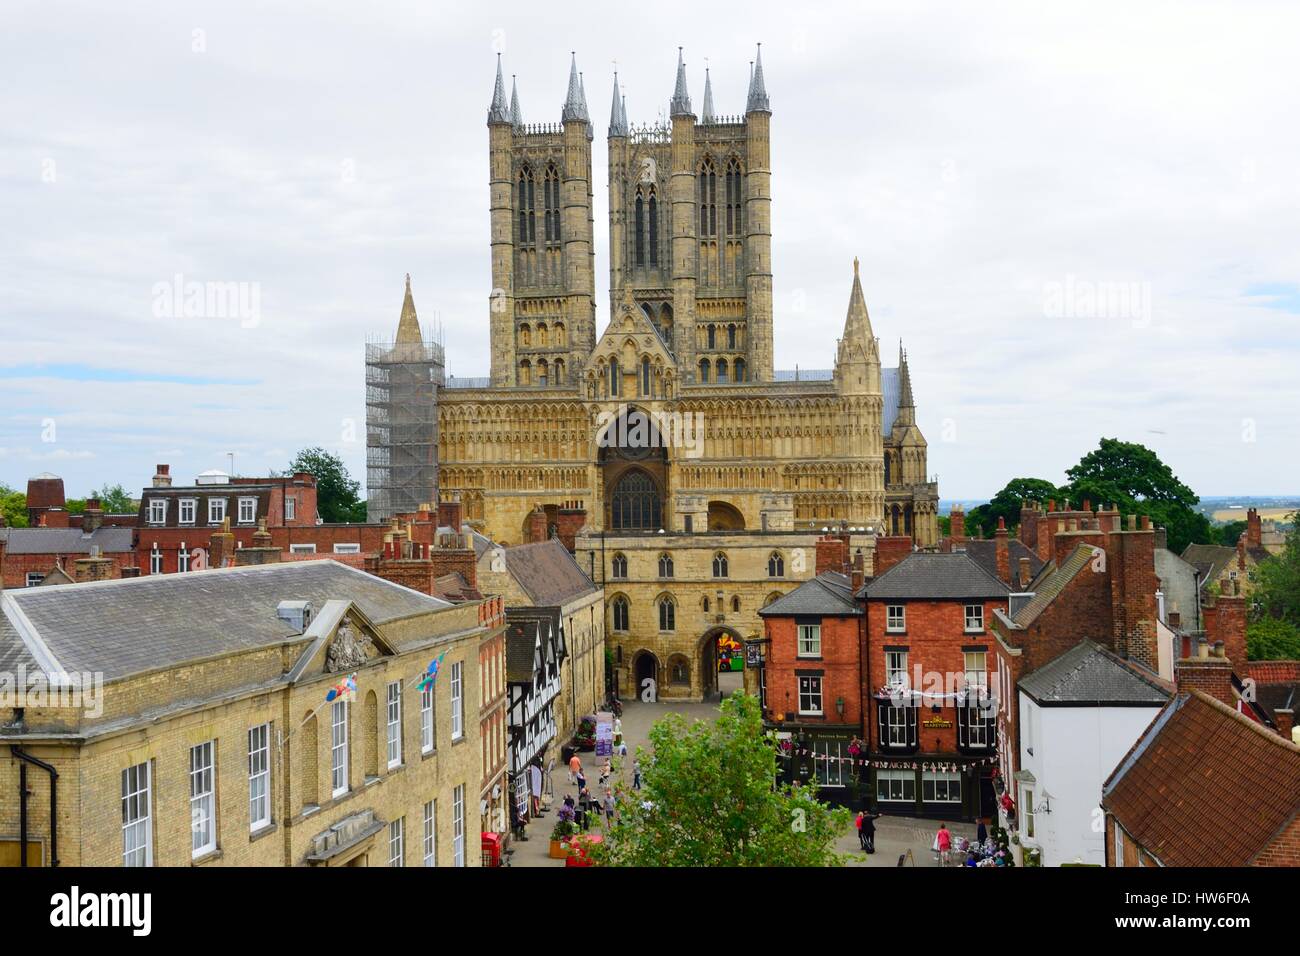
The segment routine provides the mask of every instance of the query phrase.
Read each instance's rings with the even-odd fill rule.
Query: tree
[[[105,513],[116,514],[126,514],[136,511],[135,501],[121,484],[104,485],[100,490],[92,490],[91,496],[100,499],[102,509]]]
[[[637,751],[642,764],[643,789],[620,801],[620,815],[605,843],[592,850],[595,861],[606,865],[655,867],[676,866],[838,866],[844,859],[832,849],[836,838],[848,828],[849,813],[817,801],[815,787],[776,784],[778,765],[775,741],[764,732],[758,700],[737,692],[723,701],[720,715],[715,722],[698,721],[689,726],[681,715],[671,714],[656,722],[650,732],[652,755]]]
[[[1154,452],[1140,444],[1103,438],[1098,448],[1084,456],[1078,464],[1067,470],[1068,485],[1062,490],[1073,506],[1079,506],[1086,498],[1094,505],[1113,504],[1124,513],[1148,515],[1156,525],[1167,528],[1167,542],[1169,549],[1179,554],[1190,542],[1205,543],[1213,540],[1209,519],[1195,508],[1200,499]]]
[[[1231,521],[1221,525],[1212,527],[1212,533],[1213,543],[1230,547],[1236,547],[1241,534],[1246,530],[1247,525],[1246,521]]]
[[[1246,631],[1247,655],[1249,660],[1300,660],[1300,627],[1289,621],[1266,617],[1248,623]]]
[[[1012,480],[985,505],[981,505],[967,513],[965,520],[965,532],[968,537],[991,537],[996,529],[998,518],[1003,518],[1008,529],[1018,527],[1022,503],[1026,501],[1044,502],[1062,497],[1056,485],[1046,480],[1035,478],[1018,478]]]
[[[1256,607],[1256,619],[1275,618],[1300,628],[1300,522],[1288,532],[1283,552],[1260,562],[1255,568],[1256,580],[1252,595],[1252,601]]]
[[[7,526],[23,528],[28,526],[28,517],[25,493],[16,490],[4,484],[0,484],[0,515],[2,515]]]
[[[313,475],[317,482],[317,511],[322,521],[329,523],[365,521],[365,502],[359,497],[360,483],[352,478],[340,457],[320,447],[314,447],[301,450],[289,465],[289,473],[304,472]]]

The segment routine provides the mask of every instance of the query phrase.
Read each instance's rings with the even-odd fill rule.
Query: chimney
[[[909,536],[880,536],[875,539],[876,546],[873,562],[873,573],[876,577],[881,575],[912,553],[913,549],[913,542]]]
[[[1293,710],[1289,708],[1277,708],[1274,713],[1277,732],[1283,739],[1289,742],[1293,740],[1292,735],[1294,720]]]
[[[458,496],[452,500],[439,501],[437,508],[437,525],[441,527],[449,527],[459,533],[463,524],[463,515],[462,504]]]
[[[1013,584],[1010,572],[1008,544],[1008,532],[1005,525],[1005,518],[999,517],[995,535],[995,544],[998,578],[1009,585]]]
[[[76,559],[72,576],[73,580],[78,583],[92,581],[107,580],[111,578],[114,566],[114,561],[101,555],[96,546],[89,556]]]
[[[544,542],[547,538],[547,514],[539,504],[527,517],[527,542]]]
[[[815,575],[819,575],[826,571],[832,571],[842,573],[848,560],[847,549],[847,543],[844,538],[834,535],[823,535],[816,541]]]
[[[103,512],[100,499],[92,497],[86,500],[82,521],[82,528],[84,533],[91,533],[103,526]]]
[[[169,464],[158,464],[152,481],[153,487],[157,488],[172,487],[172,482]]]
[[[863,586],[864,579],[865,559],[861,548],[858,548],[854,555],[850,579],[852,592],[856,595],[857,591]]]
[[[123,567],[120,571],[120,577],[124,579],[131,578],[139,578],[141,575],[141,569],[137,566],[133,566],[129,567]]]
[[[1159,660],[1157,625],[1159,614],[1156,596],[1160,586],[1155,570],[1154,535],[1148,518],[1139,530],[1137,515],[1128,515],[1128,530],[1103,536],[1099,533],[1090,543],[1105,550],[1105,567],[1110,593],[1111,647],[1118,654],[1142,664],[1151,670],[1158,672]]]
[[[0,591],[4,590],[4,573],[5,553],[7,541],[5,536],[0,536]],[[3,526],[3,520],[0,516],[0,526]]]
[[[230,520],[228,516],[223,521],[220,529],[210,535],[208,566],[213,569],[231,566],[234,564],[235,550],[235,536],[230,530]]]
[[[1247,660],[1245,628],[1246,624],[1246,600],[1241,594],[1220,594],[1212,603],[1203,608],[1204,631],[1208,640],[1221,644],[1228,659],[1236,662],[1244,668]]]
[[[1237,564],[1238,570],[1242,572],[1246,572],[1246,536],[1244,532],[1239,538],[1236,546]]]
[[[253,533],[251,547],[241,548],[234,552],[234,562],[236,566],[260,565],[279,562],[283,559],[281,550],[273,545],[272,536],[267,529],[265,516],[258,519],[258,529]]]
[[[1203,640],[1196,646],[1196,656],[1175,662],[1175,682],[1178,692],[1184,693],[1197,689],[1231,707],[1236,708],[1236,697],[1232,681],[1232,664],[1224,655],[1222,643],[1218,643],[1211,647]]]
[[[1155,530],[1154,547],[1157,550],[1167,549],[1167,529],[1163,527],[1158,527]]]
[[[1247,510],[1246,547],[1252,550],[1262,548],[1262,529],[1260,517],[1256,508],[1252,507]]]
[[[1020,557],[1018,562],[1019,570],[1018,587],[1022,592],[1028,589],[1029,584],[1032,579],[1031,564],[1028,557]]]
[[[964,523],[964,508],[958,504],[953,506],[950,515],[950,535],[953,551],[964,547],[966,539]]]
[[[1037,504],[1033,502],[1022,502],[1018,535],[1020,541],[1030,550],[1037,551],[1037,546],[1039,526],[1039,512]]]
[[[1166,621],[1169,627],[1173,629],[1179,629],[1181,626],[1181,615],[1176,602],[1170,601],[1166,616]]]

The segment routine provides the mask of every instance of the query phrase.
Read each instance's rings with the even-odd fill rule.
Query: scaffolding
[[[445,353],[442,342],[436,338],[418,341],[368,340],[366,346],[367,515],[370,522],[387,521],[392,514],[416,511],[423,503],[436,504],[438,481],[438,442],[437,391],[444,386]]]

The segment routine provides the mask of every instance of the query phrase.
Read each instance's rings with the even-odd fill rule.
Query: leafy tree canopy
[[[352,478],[340,457],[320,447],[313,447],[301,450],[289,465],[288,473],[305,472],[313,475],[317,481],[317,510],[322,521],[329,523],[365,521],[365,503],[360,497],[360,483]]]
[[[4,484],[0,484],[0,514],[3,514],[5,524],[10,527],[28,527],[27,509],[25,493],[14,489]]]
[[[1256,619],[1275,618],[1300,628],[1300,521],[1288,532],[1283,552],[1260,562],[1256,569],[1256,582],[1251,599],[1257,608]]]
[[[1248,623],[1246,632],[1247,646],[1247,655],[1249,660],[1300,660],[1300,627],[1290,621],[1265,617]]]
[[[104,485],[100,490],[92,490],[90,497],[100,498],[102,508],[105,513],[118,514],[132,513],[136,510],[134,499],[121,484]]]
[[[652,755],[640,751],[643,790],[624,796],[620,803],[620,816],[605,843],[592,851],[596,862],[607,865],[657,867],[818,866],[839,865],[844,859],[832,849],[836,838],[848,828],[849,812],[818,802],[814,786],[777,785],[777,754],[774,740],[765,733],[757,699],[739,692],[724,700],[717,721],[688,724],[681,715],[671,714],[656,722],[650,732]]]
[[[965,532],[968,537],[991,537],[996,529],[998,519],[1003,518],[1009,530],[1019,525],[1021,506],[1024,501],[1046,502],[1053,499],[1060,499],[1062,495],[1057,486],[1047,480],[1035,478],[1018,478],[1012,480],[987,503],[967,512],[965,522]]]

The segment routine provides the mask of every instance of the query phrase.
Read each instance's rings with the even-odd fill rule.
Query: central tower
[[[773,380],[770,184],[770,109],[759,53],[752,67],[744,115],[716,115],[707,70],[702,109],[697,118],[689,95],[684,58],[680,50],[669,122],[632,127],[615,75],[609,135],[610,273],[611,316],[628,289],[672,353],[684,384],[724,384]]]

